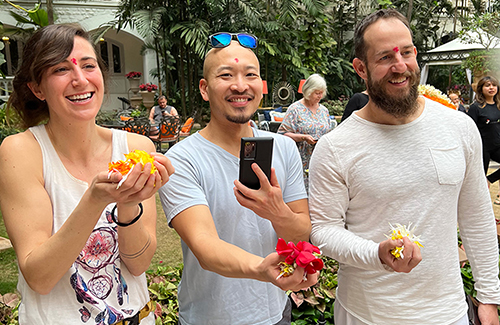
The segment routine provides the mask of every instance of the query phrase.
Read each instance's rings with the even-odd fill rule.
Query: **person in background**
[[[151,128],[150,135],[157,135],[159,132],[159,125],[163,116],[178,116],[178,112],[176,110],[173,106],[167,105],[167,101],[166,97],[162,95],[158,99],[158,105],[152,107],[150,111],[149,119],[151,124]]]
[[[313,74],[307,79],[302,88],[303,98],[291,104],[288,108],[281,124],[278,130],[278,134],[283,134],[293,139],[297,144],[302,161],[304,173],[304,180],[307,191],[308,189],[308,177],[309,161],[315,145],[319,138],[331,130],[330,118],[328,109],[319,102],[326,96],[327,90],[326,82],[323,77],[317,74]]]
[[[214,48],[209,51],[204,60],[203,73],[199,86],[202,98],[210,104],[211,120],[205,128],[178,143],[166,153],[176,169],[169,182],[158,192],[169,224],[175,229],[182,239],[184,269],[178,293],[180,324],[232,324],[291,324],[291,305],[284,290],[295,290],[307,287],[317,282],[317,273],[309,275],[304,281],[304,269],[298,267],[290,277],[279,277],[280,270],[278,263],[283,260],[275,251],[278,237],[284,238],[286,242],[308,241],[310,231],[310,222],[299,154],[295,144],[287,137],[253,128],[247,123],[255,113],[262,98],[262,83],[258,58],[251,49],[257,46],[255,35],[237,33],[238,42],[230,40],[237,34],[220,33],[209,36],[210,43]],[[257,164],[253,164],[253,170],[258,176],[261,186],[259,190],[251,190],[238,181],[240,144],[242,137],[270,137],[274,139],[271,176],[269,181]]]
[[[354,36],[355,58],[352,63],[356,71],[366,82],[370,99],[366,106],[354,113],[335,130],[320,139],[311,159],[309,205],[312,224],[311,241],[322,248],[322,253],[339,261],[338,285],[334,308],[335,324],[365,325],[370,324],[418,325],[429,324],[468,325],[467,306],[460,269],[457,242],[457,224],[474,276],[480,324],[498,325],[497,305],[500,301],[500,286],[498,264],[499,255],[495,221],[489,193],[482,168],[481,139],[472,119],[418,94],[420,74],[410,25],[405,17],[394,9],[376,11],[362,20],[356,28]],[[411,231],[405,234],[403,226]],[[404,235],[399,239],[398,230]]]
[[[26,43],[19,68],[13,80],[13,89],[8,103],[20,116],[28,130],[6,138],[0,146],[0,205],[7,232],[16,252],[19,268],[18,289],[22,297],[19,313],[19,324],[129,324],[154,324],[154,306],[150,301],[145,274],[156,248],[156,218],[155,193],[168,180],[174,169],[168,159],[156,152],[153,143],[146,137],[118,130],[107,129],[96,125],[95,118],[102,104],[105,88],[102,60],[98,57],[88,34],[77,25],[50,25],[38,30]],[[120,172],[108,172],[109,162],[125,159],[124,155],[136,149],[153,152],[154,162],[135,166],[125,179]],[[154,166],[158,171],[149,173]]]
[[[483,154],[483,166],[485,174],[487,174],[490,160],[500,162],[500,104],[499,83],[497,79],[492,76],[485,76],[479,80],[477,84],[475,101],[471,104],[467,113],[475,122],[482,138]],[[500,169],[487,176],[490,185],[500,179]],[[493,203],[500,206],[500,200],[499,193]]]
[[[455,106],[456,106],[458,111],[465,113],[467,113],[467,111],[463,104],[462,100],[460,95],[461,95],[459,91],[449,91],[448,94],[448,96]]]
[[[340,123],[341,123],[350,116],[353,112],[358,110],[362,108],[367,104],[369,100],[369,96],[367,90],[364,91],[359,93],[355,93],[349,100],[344,110]]]

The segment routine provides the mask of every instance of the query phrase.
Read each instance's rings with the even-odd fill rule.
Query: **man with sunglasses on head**
[[[291,324],[291,305],[284,290],[296,290],[308,287],[317,282],[317,274],[304,276],[304,268],[297,268],[290,277],[279,277],[280,270],[277,264],[282,260],[275,252],[278,237],[295,243],[309,240],[310,224],[306,194],[302,176],[300,157],[294,142],[287,137],[251,128],[248,122],[256,111],[262,96],[262,83],[258,59],[251,49],[257,47],[257,40],[253,35],[221,33],[210,36],[211,49],[206,56],[203,68],[204,77],[199,85],[202,98],[210,103],[211,121],[205,128],[182,141],[166,153],[176,170],[168,182],[172,185],[163,187],[159,192],[168,222],[179,234],[182,240],[184,268],[178,295],[180,312],[179,316],[181,325],[202,324]],[[238,182],[240,143],[241,137],[274,137],[273,164],[270,181],[255,163],[253,169],[260,181],[261,189],[255,190],[250,189]]]
[[[481,324],[498,324],[497,305],[500,301],[500,284],[498,276],[498,244],[491,201],[482,167],[481,139],[473,121],[466,116],[418,94],[419,72],[411,29],[406,18],[395,10],[380,10],[363,19],[356,29],[354,38],[355,58],[352,63],[356,71],[366,82],[370,101],[333,131],[320,139],[312,156],[310,166],[310,210],[312,222],[311,240],[317,245],[322,244],[323,253],[339,261],[338,285],[334,308],[335,324],[365,325],[370,324],[420,325],[425,324],[468,325],[467,307],[461,278],[457,241],[457,225],[474,274]],[[402,229],[397,224],[410,228],[409,235]],[[392,225],[397,233],[389,237]],[[402,231],[403,238],[398,237],[398,230]]]

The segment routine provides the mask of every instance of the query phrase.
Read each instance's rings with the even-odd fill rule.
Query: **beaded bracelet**
[[[115,211],[117,207],[117,205],[114,206],[111,212],[111,217],[114,223],[115,222],[118,226],[122,227],[126,227],[129,226],[133,224],[139,220],[143,213],[143,206],[141,202],[139,202],[138,205],[140,209],[140,211],[139,213],[131,222],[127,223],[122,223],[118,221],[116,216],[115,215]]]

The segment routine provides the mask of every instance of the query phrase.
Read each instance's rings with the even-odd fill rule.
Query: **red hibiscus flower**
[[[277,253],[281,256],[286,256],[285,263],[281,262],[280,267],[282,270],[279,277],[284,276],[288,276],[292,274],[294,269],[296,266],[304,268],[307,274],[312,274],[322,269],[324,265],[322,260],[319,258],[320,252],[319,248],[305,241],[299,241],[296,246],[293,242],[286,243],[284,239],[279,238],[276,248]]]

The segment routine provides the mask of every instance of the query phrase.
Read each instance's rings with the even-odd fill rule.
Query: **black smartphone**
[[[273,137],[246,137],[241,138],[240,153],[240,158],[239,181],[246,186],[252,189],[260,189],[260,184],[259,179],[250,166],[255,162],[263,171],[269,180],[270,180],[272,159],[273,143]]]

